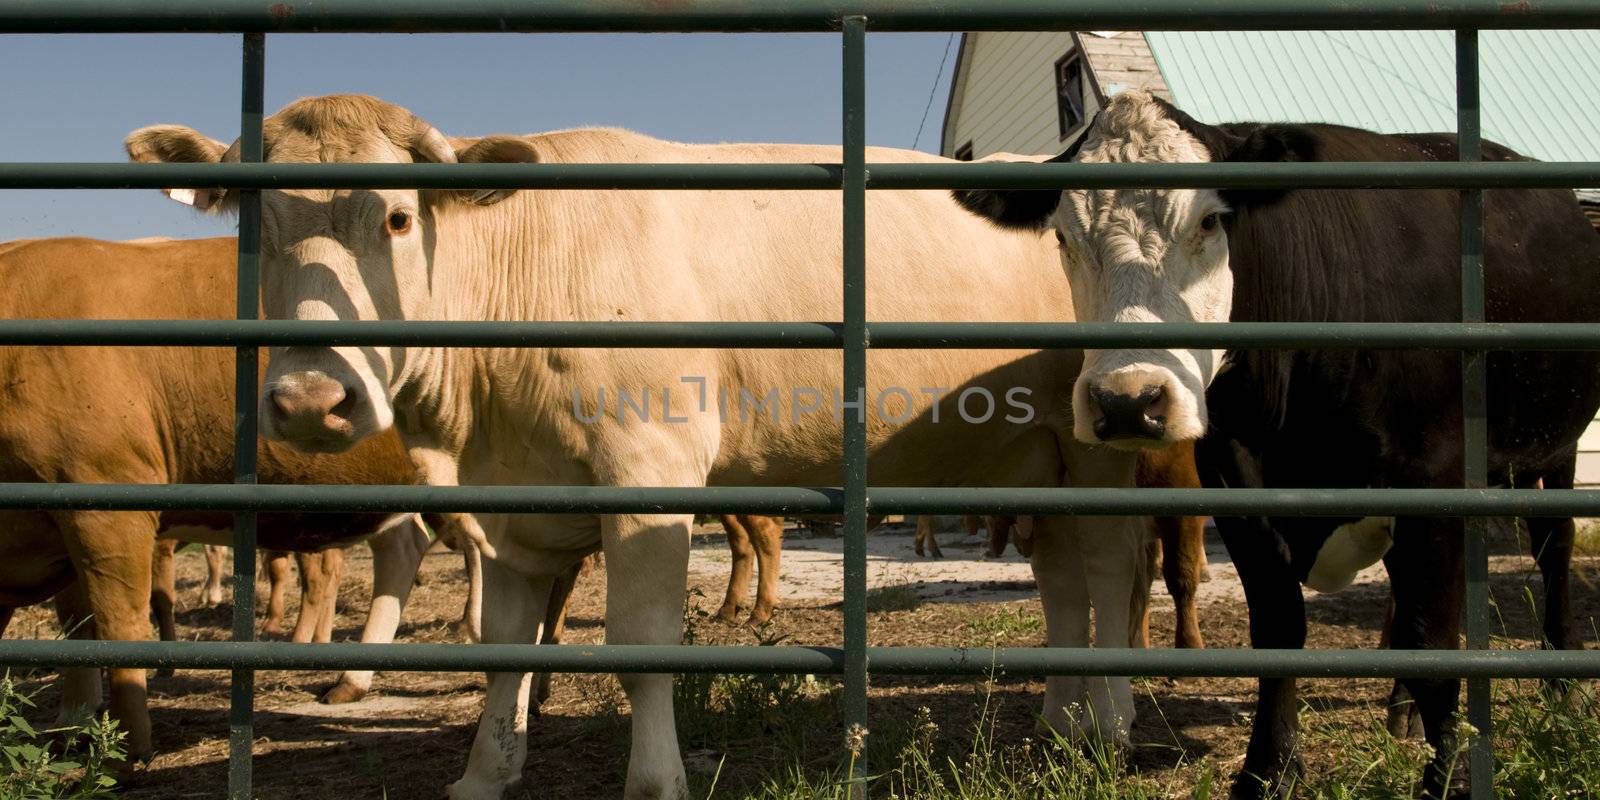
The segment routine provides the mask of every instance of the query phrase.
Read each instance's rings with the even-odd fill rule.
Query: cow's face
[[[440,219],[469,206],[496,203],[511,192],[457,192],[377,189],[369,190],[275,190],[262,192],[262,304],[266,318],[308,320],[394,320],[439,318],[435,299]],[[410,349],[377,347],[273,347],[261,399],[261,434],[311,452],[338,452],[394,423],[392,398],[402,382]],[[400,107],[362,96],[334,96],[298,100],[264,122],[266,161],[296,163],[383,163],[535,160],[530,144],[508,136],[452,143],[437,130]],[[133,161],[199,162],[239,161],[238,144],[228,147],[181,126],[158,126],[135,131],[126,142]],[[205,211],[235,208],[237,192],[211,190],[168,190],[169,196]]]
[[[1226,322],[1231,309],[1232,285],[1225,217],[1229,210],[1219,193],[1209,190],[1120,189],[1110,190],[957,192],[957,199],[969,209],[1010,228],[1054,225],[1078,320],[1100,322]],[[1082,441],[1128,448],[1157,447],[1201,437],[1206,426],[1205,390],[1219,367],[1223,351],[1192,349],[1088,350],[1073,392],[1074,435]],[[1140,91],[1115,96],[1100,114],[1076,155],[1081,162],[1195,162],[1211,160],[1207,147],[1166,116],[1167,107]],[[1056,160],[1073,160],[1071,151]]]

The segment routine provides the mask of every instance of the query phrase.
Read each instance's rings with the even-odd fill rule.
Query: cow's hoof
[[[362,700],[369,691],[347,683],[342,682],[333,686],[319,698],[319,702],[330,705],[335,705],[351,703]]]
[[[1290,796],[1285,789],[1287,782],[1280,780],[1275,785],[1251,773],[1241,772],[1235,774],[1229,796],[1229,800],[1286,800]]]
[[[1470,773],[1466,758],[1436,759],[1427,766],[1424,777],[1422,797],[1428,800],[1468,800],[1470,796]]]
[[[1408,700],[1399,704],[1388,706],[1386,727],[1392,738],[1399,739],[1415,739],[1424,737],[1421,715],[1417,710],[1414,702]]]
[[[509,792],[514,787],[520,785],[520,781],[512,784],[489,783],[467,776],[450,785],[446,791],[446,797],[450,800],[501,800],[508,796],[515,798],[519,796]]]
[[[736,624],[738,620],[738,606],[734,603],[724,603],[714,615],[717,619],[730,624]]]

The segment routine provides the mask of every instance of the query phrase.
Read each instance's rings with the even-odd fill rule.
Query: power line
[[[952,31],[948,36],[939,67],[930,91],[929,97],[913,143],[913,151],[917,148],[929,114],[931,110],[931,106],[934,101],[943,71],[947,62],[951,47],[956,35]]]

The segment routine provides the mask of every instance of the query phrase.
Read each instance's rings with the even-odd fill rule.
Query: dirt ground
[[[259,798],[435,798],[462,773],[481,703],[481,674],[379,673],[369,698],[349,706],[322,706],[315,698],[334,681],[333,673],[258,672],[254,781]],[[985,559],[981,540],[944,534],[944,560],[915,557],[908,527],[871,533],[870,583],[875,591],[868,638],[875,645],[1035,646],[1042,643],[1037,600],[1027,564],[1015,554]],[[1251,679],[1138,679],[1138,712],[1130,768],[1184,794],[1184,777],[1200,765],[1230,774],[1242,760],[1255,688]],[[534,796],[619,797],[626,766],[627,708],[619,687],[610,675],[559,675],[551,698],[531,727],[527,777]],[[728,557],[719,528],[706,528],[697,533],[691,570],[694,637],[700,643],[836,644],[840,639],[840,539],[790,530],[785,546],[783,605],[771,627],[759,634],[704,617],[721,603]],[[841,734],[833,680],[819,677],[819,686],[761,722],[696,719],[680,727],[692,783],[704,787],[721,762],[718,796],[756,785],[798,760],[820,770],[835,765]],[[226,785],[228,681],[226,672],[186,671],[150,683],[157,757],[123,794],[130,799],[223,797]],[[939,726],[941,744],[958,751],[969,738],[986,699],[998,738],[1030,736],[1043,686],[1042,680],[877,676],[873,678],[871,706],[875,731],[903,725],[924,706]],[[1376,647],[1388,590],[1380,567],[1337,596],[1308,593],[1311,648]],[[430,555],[401,624],[398,641],[452,642],[465,587],[459,556]],[[1498,540],[1491,568],[1503,647],[1531,647],[1535,626],[1528,595],[1540,596],[1538,573],[1514,541]],[[1215,540],[1209,542],[1212,578],[1200,598],[1201,626],[1211,648],[1247,646],[1246,609],[1226,553]],[[1320,718],[1378,717],[1389,684],[1372,680],[1304,680],[1302,695]],[[205,565],[197,552],[179,554],[179,635],[185,639],[226,639],[230,609],[196,607]],[[370,592],[370,555],[359,547],[350,552],[335,640],[358,639]],[[604,565],[574,592],[566,641],[591,644],[603,640]],[[1580,630],[1592,643],[1600,616],[1599,557],[1578,559],[1574,603]],[[21,610],[7,636],[25,638],[55,635],[53,618],[44,607]],[[1157,583],[1151,632],[1158,647],[1170,644],[1173,607]],[[1310,769],[1338,754],[1311,745],[1305,755]],[[41,717],[55,705],[52,687],[42,695]]]

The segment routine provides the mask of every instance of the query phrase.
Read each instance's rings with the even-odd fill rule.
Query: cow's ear
[[[1289,125],[1268,124],[1252,126],[1233,135],[1233,141],[1221,160],[1238,163],[1283,163],[1320,161],[1316,140],[1300,127]],[[1264,206],[1280,201],[1291,190],[1279,189],[1235,189],[1222,192],[1224,201],[1236,210],[1249,206]]]
[[[1039,231],[1047,227],[1060,202],[1061,189],[1041,190],[953,190],[952,196],[958,204],[970,212],[987,219],[1002,228]],[[1087,137],[1086,131],[1061,153],[1042,163],[1068,163],[1075,158]]]
[[[209,138],[190,128],[178,125],[157,125],[136,130],[125,139],[125,148],[130,161],[141,163],[219,163],[227,150],[227,145]],[[169,188],[161,191],[173,199],[202,211],[214,213],[222,208],[228,194],[223,188]]]
[[[523,138],[512,136],[489,136],[462,142],[455,152],[456,160],[460,163],[536,163],[540,160],[533,144]],[[516,189],[476,189],[451,193],[457,198],[477,205],[489,205],[500,202],[515,193]]]
[[[1235,162],[1306,162],[1319,160],[1317,154],[1316,140],[1300,127],[1288,125],[1260,125],[1252,128],[1233,145],[1224,156],[1224,160]]]
[[[1060,202],[1061,190],[953,190],[952,195],[956,202],[968,211],[986,219],[1003,228],[1022,230],[1044,230]]]

